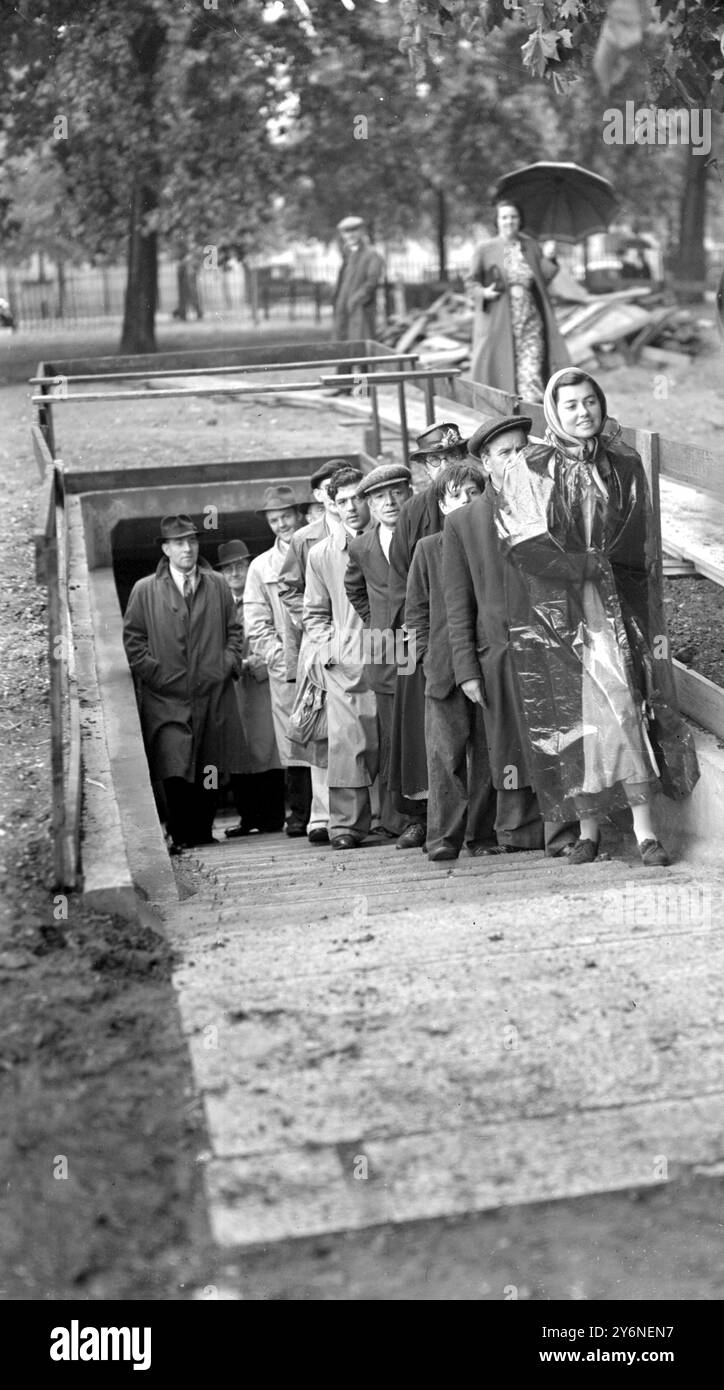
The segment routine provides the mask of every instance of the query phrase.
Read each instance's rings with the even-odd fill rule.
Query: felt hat
[[[318,488],[321,484],[329,478],[340,468],[350,466],[349,460],[340,458],[335,458],[327,461],[320,465],[311,476],[309,482],[312,489]]]
[[[378,490],[396,484],[404,483],[411,484],[412,478],[410,469],[405,464],[384,464],[373,469],[365,475],[358,485],[356,491],[357,497],[365,497]]]
[[[161,535],[156,538],[161,543],[186,537],[191,535],[198,536],[198,531],[190,517],[184,514],[163,516],[160,526]]]
[[[340,221],[337,225],[337,231],[348,231],[357,230],[364,227],[365,223],[364,219],[358,216],[347,216]]]
[[[460,432],[458,425],[452,422],[439,421],[434,423],[416,437],[417,450],[408,453],[411,461],[422,460],[429,455],[437,455],[443,462],[447,453],[466,447],[466,441]]]
[[[251,558],[248,548],[244,542],[240,540],[234,540],[221,544],[218,548],[218,562],[215,568],[220,569],[238,561]]]
[[[532,427],[532,421],[529,417],[519,416],[511,416],[494,420],[490,418],[482,423],[468,440],[468,454],[479,462],[482,453],[495,438],[501,434],[517,428],[522,429],[527,435]]]
[[[294,507],[299,508],[307,504],[298,498],[291,487],[283,485],[271,485],[265,490],[261,506],[256,511],[258,515],[270,511],[276,511]]]

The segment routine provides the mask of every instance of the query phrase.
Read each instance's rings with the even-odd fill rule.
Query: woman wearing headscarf
[[[656,835],[651,816],[651,796],[658,788],[676,800],[690,794],[699,776],[693,739],[678,710],[657,570],[654,521],[643,464],[637,453],[622,443],[618,423],[608,419],[604,392],[589,374],[572,368],[557,372],[547,385],[544,401],[546,441],[518,454],[507,469],[496,497],[496,528],[523,580],[525,597],[510,614],[511,643],[529,740],[537,794],[546,820],[580,819],[580,839],[570,855],[571,863],[586,863],[598,856],[601,817],[617,807],[629,805],[642,862],[652,867],[670,862]]]
[[[472,378],[530,401],[542,401],[544,391],[543,384],[552,372],[570,363],[569,353],[559,330],[546,288],[557,272],[557,264],[543,256],[536,240],[522,233],[522,213],[515,203],[502,199],[496,206],[497,236],[476,248],[472,269],[472,279],[479,287],[480,302],[476,312],[473,330]]]

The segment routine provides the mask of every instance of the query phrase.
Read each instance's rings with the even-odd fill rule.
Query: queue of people
[[[622,443],[599,384],[586,372],[566,367],[549,378],[544,395],[545,440],[530,443],[531,420],[518,416],[486,421],[466,440],[455,422],[439,421],[420,434],[412,458],[424,466],[428,486],[415,494],[408,466],[384,463],[365,474],[345,459],[329,459],[309,480],[321,517],[305,525],[304,503],[287,484],[268,486],[260,509],[275,539],[253,560],[241,538],[220,544],[216,569],[199,557],[198,532],[188,515],[163,518],[159,540],[163,554],[155,573],[134,585],[124,619],[124,644],[134,677],[151,773],[157,785],[172,852],[213,841],[213,824],[222,788],[228,785],[240,819],[226,836],[281,832],[340,850],[353,850],[372,836],[441,861],[537,849],[582,865],[599,855],[601,819],[628,807],[643,865],[651,868],[669,863],[651,816],[654,792],[682,799],[699,777],[693,739],[678,711],[656,567],[652,509],[641,458]]]

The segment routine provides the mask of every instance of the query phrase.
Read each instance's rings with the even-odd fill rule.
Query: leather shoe
[[[639,843],[639,849],[644,866],[649,867],[664,867],[670,865],[670,860],[661,842],[656,839],[649,839]]]
[[[597,858],[600,847],[600,837],[595,841],[588,839],[579,839],[567,857],[568,864],[580,865],[592,862]]]
[[[329,835],[326,828],[320,827],[308,832],[307,837],[310,844],[315,845],[329,844]]]
[[[403,849],[420,848],[424,845],[426,837],[426,828],[419,822],[412,822],[399,836],[396,843],[396,849]]]
[[[526,852],[526,847],[511,845],[495,845],[491,846],[477,846],[469,851],[472,857],[481,857],[496,856],[504,854],[511,854],[521,852]]]
[[[353,836],[348,834],[342,834],[331,839],[331,848],[334,850],[345,850],[359,847],[361,842]]]
[[[250,834],[250,828],[246,827],[241,822],[237,825],[226,829],[225,836],[227,839],[231,839],[245,837]]]
[[[450,847],[443,846],[435,850],[427,852],[428,856],[428,862],[432,862],[456,860],[459,853]]]
[[[303,837],[306,833],[306,827],[301,821],[291,820],[285,826],[285,832],[288,837],[293,838]]]

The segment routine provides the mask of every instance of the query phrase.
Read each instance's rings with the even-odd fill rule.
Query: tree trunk
[[[448,277],[447,264],[447,248],[446,244],[447,230],[447,214],[445,191],[439,187],[435,189],[436,207],[437,247],[438,251],[439,277],[440,282],[446,282]]]
[[[707,190],[707,176],[706,161],[699,155],[694,154],[693,145],[684,145],[685,177],[680,206],[679,237],[677,252],[674,263],[674,275],[681,292],[693,302],[702,299],[706,278],[706,260],[704,242]]]
[[[155,317],[157,301],[157,282],[158,260],[156,231],[144,232],[144,218],[156,208],[155,192],[139,179],[133,185],[128,250],[128,274],[124,304],[124,317],[120,349],[121,355],[150,353],[155,351]]]
[[[120,351],[122,355],[155,352],[155,317],[158,293],[158,233],[148,227],[158,206],[159,167],[158,134],[155,116],[155,77],[164,49],[166,30],[154,9],[140,12],[138,23],[129,36],[129,46],[141,80],[139,100],[139,126],[144,129],[144,153],[139,155],[132,182],[128,250],[128,270]]]

